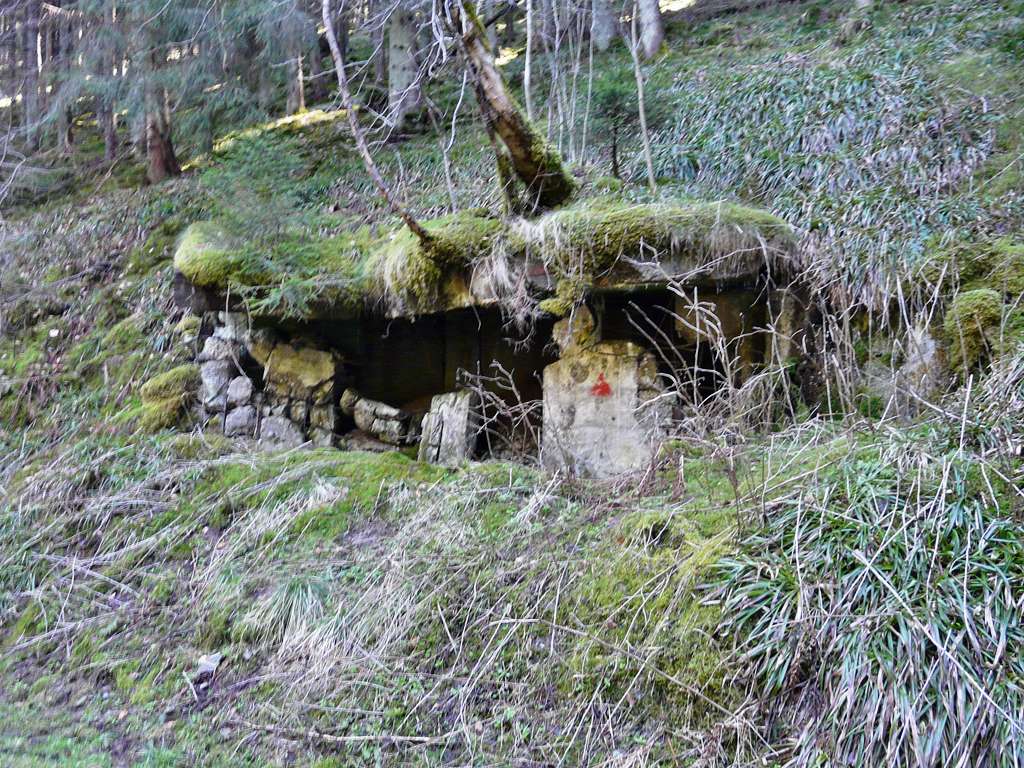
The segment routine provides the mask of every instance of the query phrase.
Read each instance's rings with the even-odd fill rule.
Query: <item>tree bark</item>
[[[641,34],[641,50],[645,59],[650,59],[658,53],[664,41],[665,35],[664,24],[658,0],[638,0],[638,6]],[[634,6],[634,13],[638,7]]]
[[[613,5],[614,0],[592,0],[591,35],[595,46],[599,51],[606,52],[610,47],[612,42],[619,35],[619,23],[618,14]]]
[[[147,177],[152,185],[181,174],[181,170],[177,160],[169,132],[157,113],[150,113],[147,117],[147,136],[146,140],[148,164]]]
[[[39,32],[41,9],[41,0],[27,0],[24,30],[23,57],[23,122],[27,148],[31,151],[38,149],[39,107]]]
[[[73,148],[73,112],[71,103],[65,103],[58,89],[57,72],[61,71],[70,76],[73,64],[75,33],[76,29],[74,20],[70,15],[65,24],[56,23],[55,37],[53,47],[56,66],[51,65],[54,76],[54,83],[53,90],[59,105],[57,142],[59,150],[65,154],[69,154]]]
[[[422,103],[422,96],[416,50],[416,29],[414,12],[404,2],[394,10],[389,21],[388,30],[388,62],[389,66],[388,87],[388,103],[390,120],[393,130],[400,132],[404,127],[407,116],[418,109]]]
[[[527,119],[532,122],[534,115],[532,96],[532,71],[533,51],[535,39],[534,18],[534,0],[526,0],[526,14],[525,18],[526,30],[526,44],[523,82]]]
[[[100,97],[100,105],[97,111],[98,117],[104,140],[104,161],[111,162],[116,158],[118,145],[117,130],[117,121],[115,109],[115,99],[112,94],[113,88],[106,85],[104,94]],[[102,52],[99,58],[99,64],[100,68],[99,79],[102,84],[107,78],[115,77],[118,65],[118,51],[112,46],[106,51]],[[109,9],[105,11],[102,23],[112,31],[116,23],[116,4],[111,1]]]
[[[287,63],[288,80],[286,102],[286,115],[294,115],[305,110],[305,87],[303,73],[303,57],[301,53],[296,53]]]
[[[527,215],[556,206],[572,197],[577,184],[564,167],[558,154],[536,130],[512,98],[488,48],[484,31],[467,0],[453,0],[449,6],[449,14],[457,32],[464,57],[474,83],[478,104],[498,155],[499,175],[504,176],[512,171],[525,187],[523,196],[508,194],[514,209]]]
[[[152,185],[181,174],[181,169],[176,156],[171,136],[171,125],[168,98],[165,88],[157,86],[150,86],[147,96],[145,134],[146,151],[148,164],[147,177]]]

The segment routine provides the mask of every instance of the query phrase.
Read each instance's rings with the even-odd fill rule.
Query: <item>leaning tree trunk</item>
[[[614,0],[593,0],[592,6],[591,35],[595,46],[599,51],[606,52],[619,33],[619,22],[618,15],[613,6]]]
[[[644,58],[649,59],[656,55],[664,41],[665,35],[664,24],[658,0],[638,0],[639,17],[641,32],[641,48]]]
[[[390,17],[388,29],[388,101],[389,113],[393,130],[399,132],[403,129],[407,116],[418,109],[422,101],[418,63],[416,53],[416,32],[415,17],[408,5],[403,3],[397,7]]]
[[[510,95],[487,44],[486,35],[468,0],[454,1],[449,6],[450,17],[460,34],[460,45],[473,81],[479,106],[497,155],[499,177],[503,184],[506,199],[513,210],[528,215],[556,206],[572,197],[577,184],[564,167],[557,152],[533,126]],[[522,196],[516,194],[511,174],[516,176],[524,187]]]
[[[41,7],[41,0],[28,0],[25,17],[23,55],[23,108],[25,136],[27,148],[31,151],[38,149],[39,97],[39,52],[38,48]]]

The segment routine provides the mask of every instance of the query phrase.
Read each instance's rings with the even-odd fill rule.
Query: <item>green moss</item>
[[[480,210],[468,210],[422,223],[431,238],[428,244],[423,243],[406,228],[394,232],[374,257],[374,266],[380,291],[398,298],[400,302],[423,308],[439,301],[443,280],[453,270],[467,268],[475,259],[488,254],[503,231],[502,222]]]
[[[32,637],[44,629],[44,617],[41,607],[36,601],[27,604],[12,627],[6,634],[2,646],[3,650],[8,650],[24,640]]]
[[[121,354],[135,350],[145,345],[146,339],[136,317],[128,317],[118,322],[103,335],[100,344],[102,352],[108,354]]]
[[[153,402],[172,397],[184,397],[197,391],[200,379],[198,366],[194,364],[184,364],[156,376],[145,383],[140,389],[140,394],[144,402]]]
[[[184,233],[174,265],[192,283],[214,289],[261,289],[254,309],[261,314],[314,317],[322,311],[356,310],[366,301],[384,296],[399,311],[429,311],[471,302],[464,280],[473,264],[488,256],[522,262],[527,257],[544,262],[560,280],[555,304],[549,301],[542,309],[562,315],[581,299],[587,288],[623,257],[670,260],[686,272],[715,262],[714,273],[719,281],[759,270],[768,260],[789,255],[795,243],[788,224],[766,212],[730,203],[665,203],[633,204],[615,197],[584,201],[533,220],[503,221],[482,210],[469,210],[422,222],[431,239],[423,243],[405,227],[395,229],[387,236],[378,239],[365,229],[321,240],[283,239],[271,246],[237,245],[219,225],[209,222],[193,225]]]
[[[979,288],[962,292],[955,297],[947,311],[944,323],[944,337],[949,349],[948,356],[951,368],[956,372],[965,376],[1007,352],[1016,348],[1024,338],[1024,318],[1018,309],[1011,310],[1004,305],[1002,294],[992,289]]]
[[[1024,292],[1024,245],[1009,236],[993,240],[988,239],[959,241],[938,250],[929,257],[924,267],[923,275],[929,284],[935,284],[942,276],[947,284],[958,284],[961,290],[967,291],[984,288],[998,291],[1012,299]]]
[[[188,227],[183,234],[174,257],[174,267],[196,286],[218,289],[223,289],[233,285],[263,285],[268,277],[266,270],[249,254],[243,251],[223,226],[213,222],[198,222]]]
[[[164,264],[173,257],[178,238],[185,226],[182,220],[176,217],[172,217],[163,221],[151,231],[145,241],[132,250],[128,258],[127,273],[131,275],[143,275]]]
[[[193,364],[185,364],[167,371],[147,381],[140,389],[142,402],[138,420],[139,428],[146,432],[154,432],[173,427],[179,423],[194,399],[199,386],[199,368]]]
[[[724,649],[715,642],[719,613],[716,607],[702,605],[698,587],[702,577],[726,550],[726,540],[719,536],[703,540],[687,519],[654,510],[628,516],[614,533],[614,540],[586,557],[590,568],[578,587],[576,617],[589,627],[601,627],[600,636],[581,637],[575,642],[563,684],[572,688],[577,695],[592,696],[596,692],[609,700],[618,700],[631,689],[641,705],[658,716],[694,723],[709,720],[717,713],[707,705],[705,696],[719,702],[727,702],[730,695]],[[650,688],[645,692],[637,688],[639,679]]]

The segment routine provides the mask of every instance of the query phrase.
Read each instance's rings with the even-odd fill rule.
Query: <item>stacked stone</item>
[[[335,398],[335,381],[341,361],[335,353],[302,342],[286,343],[276,340],[270,333],[253,333],[248,344],[249,353],[264,369],[261,442],[271,447],[291,447],[309,441],[318,446],[330,446],[334,443],[337,409]]]
[[[419,421],[412,414],[384,403],[363,397],[355,390],[350,388],[343,392],[340,403],[341,411],[352,418],[357,428],[389,445],[401,446],[416,444],[419,440]]]
[[[254,385],[245,373],[241,364],[245,354],[244,340],[247,332],[246,317],[241,313],[219,312],[213,334],[207,338],[198,359],[200,365],[202,406],[209,417],[221,420],[225,435],[254,437],[257,427],[257,411],[253,404]]]

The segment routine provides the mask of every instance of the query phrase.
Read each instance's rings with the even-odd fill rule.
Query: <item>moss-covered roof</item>
[[[432,239],[424,243],[403,227],[378,237],[365,230],[320,240],[276,242],[269,246],[239,242],[215,221],[195,224],[183,234],[174,265],[191,283],[206,289],[250,295],[264,314],[295,314],[307,317],[350,315],[369,305],[382,304],[391,315],[414,315],[465,306],[499,302],[531,275],[534,293],[558,296],[541,307],[560,314],[594,288],[613,289],[645,284],[663,284],[672,279],[698,284],[756,280],[766,269],[787,269],[796,247],[791,226],[766,211],[724,202],[665,202],[634,204],[615,198],[597,198],[578,202],[534,219],[500,219],[482,210],[471,210],[423,222]]]

